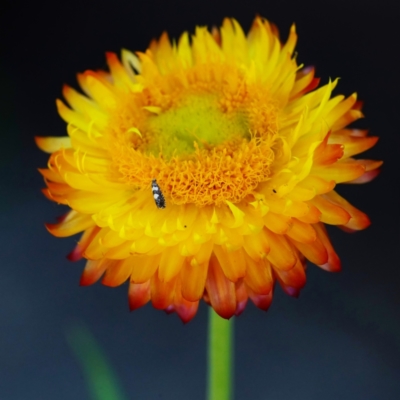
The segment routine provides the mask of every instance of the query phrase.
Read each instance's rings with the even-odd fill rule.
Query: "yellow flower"
[[[58,112],[67,123],[68,137],[37,137],[38,147],[51,154],[47,169],[40,170],[46,181],[45,195],[55,202],[69,206],[71,210],[59,223],[46,226],[53,235],[62,237],[84,232],[70,258],[75,261],[83,257],[88,260],[81,279],[81,285],[90,285],[101,278],[104,285],[116,286],[130,280],[129,297],[131,310],[152,301],[154,308],[177,312],[185,323],[194,316],[202,297],[221,317],[228,318],[243,311],[249,297],[259,308],[266,310],[270,305],[276,280],[288,294],[296,296],[305,283],[306,259],[328,271],[339,271],[340,263],[327,235],[324,224],[336,225],[346,230],[361,230],[369,225],[368,217],[350,204],[334,190],[337,183],[363,183],[376,176],[381,162],[354,159],[353,156],[372,147],[378,138],[366,136],[368,132],[345,127],[362,116],[356,95],[331,97],[337,79],[317,89],[319,80],[314,77],[314,69],[298,65],[294,51],[297,38],[294,25],[285,44],[280,43],[276,27],[258,16],[246,37],[236,20],[225,19],[220,30],[197,27],[191,41],[185,32],[177,42],[171,42],[165,32],[145,53],[122,51],[122,63],[113,52],[106,55],[110,73],[87,71],[77,77],[85,96],[65,85],[63,94],[70,107],[57,99]]]

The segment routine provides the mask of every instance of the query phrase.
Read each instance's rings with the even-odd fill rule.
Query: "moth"
[[[153,179],[152,182],[152,187],[153,197],[157,208],[162,209],[166,208],[166,204],[164,196],[158,184],[157,183],[156,179]]]

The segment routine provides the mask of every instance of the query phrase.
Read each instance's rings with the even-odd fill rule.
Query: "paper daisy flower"
[[[57,99],[58,114],[67,122],[68,137],[37,137],[37,145],[50,155],[47,169],[40,170],[47,184],[44,194],[50,199],[71,209],[59,223],[46,225],[53,235],[63,237],[83,232],[70,260],[87,259],[80,285],[89,285],[100,279],[104,285],[117,286],[129,280],[129,304],[133,310],[151,301],[154,308],[177,312],[184,322],[195,315],[202,298],[221,316],[227,319],[242,312],[249,298],[260,308],[266,310],[271,303],[275,281],[290,295],[297,296],[306,281],[306,260],[329,271],[339,271],[340,263],[323,224],[336,225],[350,231],[365,229],[369,224],[369,218],[341,197],[335,189],[338,183],[364,183],[375,177],[381,163],[352,157],[374,146],[378,138],[366,136],[368,132],[345,127],[362,116],[356,95],[331,97],[338,80],[319,87],[313,69],[298,64],[294,52],[297,37],[294,25],[285,44],[280,41],[276,27],[258,16],[246,37],[236,20],[225,19],[219,31],[198,27],[191,39],[186,32],[175,43],[165,33],[143,53],[123,50],[121,60],[113,53],[106,53],[110,72],[87,71],[77,77],[84,95],[65,85],[62,92],[69,106]]]

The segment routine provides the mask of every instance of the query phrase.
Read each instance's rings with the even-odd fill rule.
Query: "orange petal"
[[[128,298],[129,300],[129,307],[131,311],[139,308],[146,304],[150,299],[150,281],[138,284],[131,282],[129,286]]]
[[[246,264],[247,262],[246,274],[244,278],[244,282],[257,294],[261,294],[264,295],[269,294],[272,289],[273,285],[273,281],[270,264],[269,264],[268,260],[264,259],[257,262],[249,256],[246,256]]]
[[[247,235],[243,236],[244,244],[243,242],[243,247],[245,251],[251,258],[257,262],[265,257],[269,253],[270,249],[268,240],[265,232],[266,231],[262,230],[258,233],[253,235]]]
[[[321,219],[321,212],[318,210],[319,209],[311,204],[308,204],[309,208],[309,212],[305,215],[301,217],[297,217],[298,220],[305,223],[312,224],[318,223]]]
[[[49,189],[46,188],[41,190],[42,192],[46,197],[46,198],[59,204],[61,204],[68,205],[68,201],[64,198],[61,196],[56,195],[52,193],[51,192]]]
[[[275,267],[284,270],[288,270],[292,268],[296,264],[297,259],[291,247],[284,236],[280,235],[276,235],[267,229],[265,229],[270,246],[270,251],[267,256],[268,261]]]
[[[306,280],[306,276],[305,271],[303,265],[299,259],[295,266],[291,270],[287,271],[283,271],[278,269],[274,269],[274,272],[283,289],[286,285],[287,286],[298,289],[304,287]]]
[[[341,262],[331,243],[324,224],[315,224],[314,227],[317,233],[320,240],[326,249],[328,253],[328,261],[324,264],[318,265],[323,269],[332,272],[337,272],[341,270]]]
[[[353,206],[336,192],[333,191],[325,195],[330,201],[346,210],[346,211],[351,217],[348,223],[342,224],[346,227],[352,230],[362,230],[366,228],[370,225],[370,220],[368,216],[364,213]]]
[[[50,200],[52,200],[59,203],[58,198],[58,197],[62,199],[62,204],[64,204],[69,205],[68,200],[64,198],[70,194],[76,192],[76,190],[65,183],[57,183],[49,181],[46,181],[47,186],[49,191],[54,198],[53,200],[50,196]],[[44,194],[48,197],[46,193]]]
[[[151,296],[151,300],[154,308],[159,309],[165,309],[173,303],[175,289],[175,285],[176,277],[170,281],[166,282],[161,281],[158,277],[157,271],[152,277],[150,286]]]
[[[115,260],[101,259],[99,260],[88,260],[85,267],[80,280],[80,286],[87,286],[92,284],[99,280],[107,268],[111,265],[115,263]]]
[[[145,235],[142,235],[135,240],[133,241],[131,249],[133,253],[134,252],[141,254],[147,254],[156,248],[157,248],[157,239],[155,238],[149,237]]]
[[[181,298],[180,302],[177,304],[175,304],[175,310],[182,321],[182,322],[186,324],[187,323],[196,315],[198,309],[199,303],[199,301],[191,302],[183,298]]]
[[[349,135],[344,135],[339,133],[343,131],[340,131],[335,134],[331,135],[330,142],[335,143],[339,143],[344,145],[344,151],[343,158],[348,158],[352,156],[363,152],[374,146],[377,142],[379,138],[374,136],[366,137],[356,137]]]
[[[64,220],[58,224],[44,224],[50,233],[57,237],[65,237],[70,236],[83,231],[90,228],[94,227],[95,223],[91,217],[91,215],[81,214],[73,210],[68,213],[68,215]]]
[[[120,285],[129,279],[131,272],[132,266],[129,258],[124,260],[119,260],[108,267],[104,275],[102,280],[102,284],[106,286],[115,287]]]
[[[383,162],[383,161],[372,160],[366,159],[356,159],[358,160],[353,160],[353,161],[363,165],[365,168],[365,170],[366,172],[371,171],[377,169],[382,166]]]
[[[365,172],[365,173],[358,178],[355,179],[345,183],[354,184],[362,184],[367,183],[371,181],[376,178],[379,174],[380,173],[380,169],[376,169],[374,170]]]
[[[105,257],[112,259],[118,260],[122,260],[128,258],[132,253],[131,249],[132,243],[132,241],[125,241],[121,244],[106,250],[105,255]],[[100,240],[101,245],[105,247],[101,239]]]
[[[134,255],[130,257],[132,266],[131,277],[131,281],[135,283],[143,283],[149,280],[156,272],[159,265],[160,255],[151,256],[147,255]]]
[[[177,313],[183,322],[184,323],[188,322],[196,315],[198,307],[199,302],[197,301],[191,302],[183,298],[181,294],[182,290],[181,284],[182,284],[180,277],[177,277],[175,286],[174,299],[174,309]]]
[[[323,166],[330,165],[338,161],[343,156],[344,152],[344,146],[341,144],[328,144],[330,133],[328,133],[325,137],[323,141],[315,150],[313,160],[313,166]]]
[[[311,225],[300,221],[294,218],[292,220],[291,229],[287,232],[287,236],[299,242],[306,243],[311,243],[315,241],[317,236],[315,231]]]
[[[308,92],[314,89],[318,86],[320,79],[318,78],[314,78],[315,71],[315,67],[306,67],[299,71],[296,75],[296,80],[291,91],[290,100],[297,98],[303,94]]]
[[[198,252],[194,257],[197,261],[200,264],[204,263],[208,263],[209,260],[213,249],[214,244],[212,240],[209,241],[201,244],[201,246]]]
[[[220,266],[217,257],[212,253],[209,264],[208,274],[206,282],[206,288],[209,299],[214,310],[223,318],[228,319],[234,315],[236,310],[236,301],[235,284],[227,279]]]
[[[103,258],[104,258],[105,253],[107,250],[106,248],[102,246],[101,241],[102,237],[104,237],[107,233],[109,229],[107,228],[101,228],[96,234],[91,241],[85,250],[83,254],[84,257],[91,260],[97,260]]]
[[[360,183],[365,183],[370,181],[376,177],[379,173],[380,172],[380,168],[383,163],[382,161],[368,160],[363,160],[359,159],[361,160],[356,160],[356,162],[364,165],[365,167],[365,173],[359,177],[351,181],[346,182],[344,182],[349,184]]]
[[[96,226],[95,227],[87,229],[82,235],[80,240],[74,249],[67,257],[70,261],[76,261],[80,260],[83,256],[83,254],[93,239],[97,234],[101,228],[100,228]]]
[[[296,185],[290,192],[286,194],[286,198],[291,200],[294,201],[302,202],[307,201],[313,198],[316,194],[314,189],[309,189],[299,186],[301,185]]]
[[[268,212],[264,217],[264,221],[267,228],[271,231],[275,233],[280,235],[284,234],[289,230],[291,221],[291,217],[285,216],[280,214],[276,214],[272,212]]]
[[[328,181],[334,180],[337,183],[341,183],[353,180],[361,176],[365,171],[365,166],[360,163],[354,162],[348,162],[344,161],[342,162],[337,162],[331,165],[325,166],[317,166],[312,168],[311,174],[316,175]]]
[[[252,301],[256,306],[262,310],[267,311],[269,308],[271,304],[273,296],[273,290],[271,290],[269,294],[265,295],[256,294],[249,288],[247,288],[248,295]]]
[[[39,168],[38,170],[45,179],[47,181],[49,181],[59,183],[64,183],[64,181],[63,177],[59,174],[59,172],[52,169],[41,169]]]
[[[330,194],[328,194],[317,196],[312,200],[310,202],[321,212],[321,216],[320,220],[325,223],[333,225],[344,225],[348,223],[351,217],[351,215],[342,207],[330,201]]]
[[[340,144],[329,144],[326,148],[323,153],[314,158],[314,165],[318,166],[329,165],[330,165],[336,162],[343,157],[344,151],[344,146]]]
[[[222,270],[225,275],[230,281],[235,282],[240,278],[244,277],[246,270],[246,265],[242,249],[231,251],[226,250],[226,248],[222,246],[215,245],[213,251],[218,260],[220,267],[221,265]]]
[[[332,131],[334,132],[347,126],[351,123],[358,119],[363,118],[363,115],[364,116],[362,112],[356,109],[351,109],[353,110],[350,110],[336,121],[331,126]]]
[[[296,240],[291,240],[293,244],[308,260],[316,265],[322,265],[328,262],[328,254],[327,250],[321,240],[318,238],[312,243],[307,243],[307,244],[295,241]]]
[[[187,301],[193,302],[199,300],[203,295],[207,276],[208,266],[208,261],[201,264],[198,263],[196,258],[186,259],[183,267],[181,273],[181,285],[182,295]]]
[[[334,181],[333,180],[327,181],[318,176],[313,175],[309,175],[309,176],[299,183],[298,186],[314,190],[315,194],[323,194],[329,192],[334,189],[335,185],[336,185]]]
[[[180,254],[179,247],[178,245],[174,246],[165,248],[161,255],[160,263],[158,272],[159,278],[162,281],[168,282],[176,276],[181,270],[185,261],[185,257]]]

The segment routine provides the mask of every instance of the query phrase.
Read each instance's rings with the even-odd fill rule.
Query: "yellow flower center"
[[[242,112],[231,114],[222,112],[218,104],[218,99],[215,95],[207,94],[186,96],[178,105],[167,110],[159,115],[149,117],[147,123],[147,128],[153,134],[153,139],[145,148],[145,150],[157,156],[162,151],[163,156],[167,159],[171,159],[173,155],[187,156],[195,151],[194,142],[197,142],[200,148],[209,148],[242,138],[250,139],[248,124]]]

